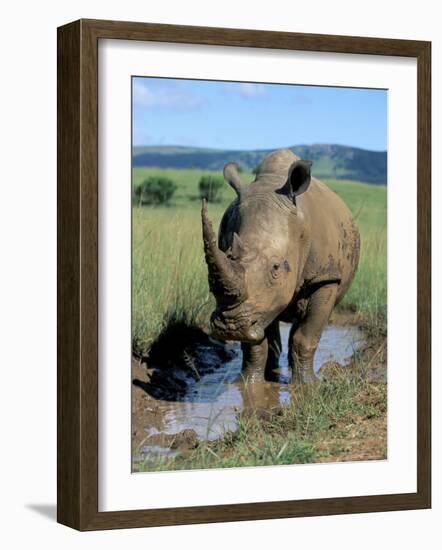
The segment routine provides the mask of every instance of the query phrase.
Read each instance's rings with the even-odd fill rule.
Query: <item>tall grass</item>
[[[134,350],[140,353],[146,352],[162,330],[166,327],[171,319],[189,324],[203,324],[212,303],[212,299],[208,289],[206,268],[202,252],[200,229],[198,225],[198,214],[196,210],[182,212],[178,210],[165,208],[141,208],[133,208],[133,224],[132,301],[132,333]]]
[[[385,335],[387,323],[387,264],[386,260],[387,248],[386,230],[381,230],[370,234],[363,234],[361,240],[361,256],[358,270],[354,281],[340,305],[341,309],[347,308],[359,313],[366,327],[375,335]]]
[[[378,186],[353,182],[331,180],[326,182],[337,194],[341,196],[352,211],[361,235],[361,248],[359,266],[355,278],[342,303],[340,308],[348,308],[359,313],[368,329],[378,336],[386,334],[387,318],[387,188],[383,186]]]

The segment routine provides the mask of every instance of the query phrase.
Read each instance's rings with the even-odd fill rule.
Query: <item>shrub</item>
[[[137,184],[135,188],[133,190],[133,198],[140,207],[141,205],[142,188],[142,184]]]
[[[138,200],[140,206],[144,204],[155,205],[165,204],[170,200],[177,188],[176,184],[170,178],[153,176],[145,180],[135,188],[135,196]]]
[[[222,177],[210,175],[202,176],[199,182],[199,188],[200,198],[205,199],[209,202],[216,202],[220,200],[221,190],[224,185],[224,181]]]
[[[259,172],[261,164],[259,164],[254,167],[256,168],[253,168],[252,173],[256,175]]]

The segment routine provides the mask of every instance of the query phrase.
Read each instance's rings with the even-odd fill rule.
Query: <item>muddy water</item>
[[[182,374],[180,382],[181,392],[173,400],[158,398],[154,400],[157,421],[155,427],[145,428],[145,439],[141,451],[141,459],[146,457],[172,455],[176,452],[168,447],[157,443],[166,434],[177,434],[186,430],[193,430],[199,440],[212,440],[220,437],[226,432],[236,430],[236,416],[239,411],[250,407],[268,409],[290,403],[291,385],[287,384],[290,379],[287,351],[290,325],[281,325],[281,336],[283,347],[280,363],[280,383],[269,382],[247,386],[239,382],[241,370],[241,351],[238,343],[227,344],[228,360],[221,362],[210,346],[201,346],[194,351],[196,364],[207,364],[208,368],[190,376]],[[318,348],[315,355],[314,369],[317,373],[324,363],[332,361],[345,365],[353,354],[363,343],[363,334],[358,327],[330,325],[324,331]]]

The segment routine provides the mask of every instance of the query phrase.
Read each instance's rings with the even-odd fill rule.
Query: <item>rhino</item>
[[[207,204],[204,200],[201,212],[204,253],[208,269],[209,288],[216,300],[216,307],[211,316],[211,333],[216,339],[240,341],[243,357],[243,376],[250,381],[277,380],[281,343],[279,322],[292,323],[289,338],[289,362],[293,383],[307,383],[314,380],[313,359],[322,333],[328,322],[334,307],[340,302],[350,286],[357,270],[360,248],[360,236],[355,222],[349,209],[342,199],[323,183],[311,176],[311,161],[301,159],[288,149],[280,149],[267,155],[262,162],[252,183],[247,184],[241,179],[237,164],[233,162],[224,165],[224,178],[236,192],[236,198],[224,212],[217,236],[208,217]]]

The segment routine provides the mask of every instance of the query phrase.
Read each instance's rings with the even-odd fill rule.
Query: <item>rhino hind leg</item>
[[[337,284],[326,284],[316,289],[310,297],[304,318],[298,323],[293,324],[290,334],[289,341],[289,364],[292,369],[292,381],[295,383],[309,383],[316,379],[313,368],[313,359],[322,333],[329,319],[336,301],[338,286]]]
[[[279,327],[279,321],[275,319],[266,330],[266,335],[268,342],[268,354],[265,369],[265,379],[269,381],[279,381],[279,361],[282,349],[280,332]]]

